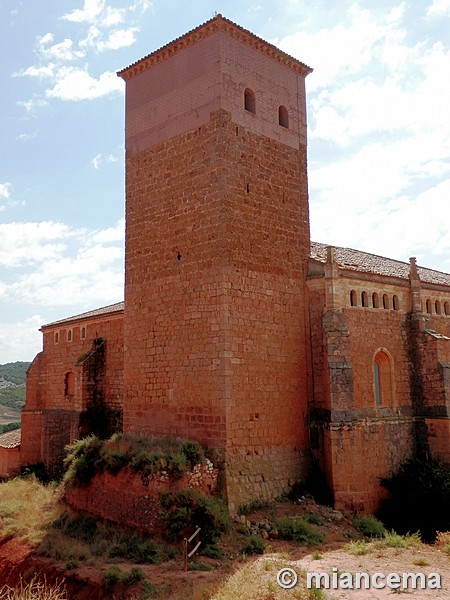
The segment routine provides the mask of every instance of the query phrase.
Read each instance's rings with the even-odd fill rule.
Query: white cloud
[[[39,315],[32,315],[24,320],[17,322],[0,322],[0,364],[11,362],[18,360],[32,360],[42,347],[42,336],[39,329],[46,319]]]
[[[136,40],[136,33],[140,30],[136,27],[130,27],[132,28],[116,30],[110,33],[108,37],[105,41],[99,41],[96,46],[97,50],[101,52],[107,50],[116,50],[121,48],[128,47],[134,44]]]
[[[76,9],[70,13],[63,15],[62,19],[76,23],[91,22],[95,21],[100,15],[103,11],[105,7],[105,0],[84,0],[84,5],[83,9]]]
[[[106,27],[110,27],[122,23],[125,19],[126,9],[114,9],[108,6],[105,11],[105,15],[103,16],[101,21],[102,25]]]
[[[118,78],[114,72],[105,72],[100,75],[98,79],[94,78],[85,70],[75,67],[62,67],[59,72],[58,80],[54,87],[46,91],[46,98],[57,98],[63,100],[70,100],[75,101],[80,100],[93,99],[108,95],[115,93],[124,93],[124,87],[123,82]]]
[[[38,108],[40,108],[47,105],[48,103],[44,100],[40,98],[33,98],[26,101],[19,101],[16,103],[20,106],[23,106],[27,112],[31,113]]]
[[[433,0],[432,4],[428,6],[426,10],[426,14],[431,17],[450,16],[450,0]]]
[[[0,183],[0,198],[6,199],[10,199],[11,195],[12,186],[10,183],[6,182],[4,183]]]
[[[80,46],[84,48],[92,48],[99,52],[103,52],[109,50],[117,50],[124,47],[128,47],[135,43],[136,39],[136,35],[139,30],[137,27],[131,27],[127,29],[120,29],[109,32],[107,36],[103,38],[102,33],[96,26],[90,26],[87,37],[80,41]]]
[[[74,44],[73,40],[66,38],[61,42],[48,46],[46,44],[53,42],[54,37],[51,33],[46,35],[38,39],[38,48],[42,55],[52,60],[63,61],[72,61],[76,59],[84,57],[85,53],[73,48]]]
[[[108,163],[113,163],[118,162],[119,158],[115,155],[111,154],[104,156],[100,153],[99,152],[91,161],[91,163],[96,170],[99,170],[103,164]]]
[[[402,19],[405,5],[402,3],[385,14],[383,18],[377,18],[368,10],[359,8],[357,4],[352,5],[346,15],[342,15],[342,21],[330,29],[323,28],[315,32],[302,31],[274,42],[282,49],[314,68],[314,73],[308,77],[308,88],[310,92],[317,89],[333,85],[338,77],[343,75],[350,79],[369,65],[375,56],[379,56],[381,49],[386,42],[397,43],[405,35],[400,26]]]
[[[36,93],[34,98],[20,103],[28,112],[38,107],[43,98],[79,101],[101,97],[113,93],[123,93],[124,87],[123,82],[113,73],[108,71],[98,74],[93,73],[89,63],[90,53],[97,52],[115,51],[130,46],[136,42],[139,29],[138,17],[149,9],[152,4],[146,0],[139,0],[130,6],[120,8],[108,6],[105,0],[85,0],[82,9],[76,9],[64,15],[62,19],[80,25],[78,39],[66,37],[61,41],[56,41],[54,34],[50,32],[38,37],[36,43],[37,63],[14,74],[18,76],[27,76],[48,81],[46,89],[40,93]],[[119,25],[128,21],[129,26],[118,28]],[[84,64],[79,63],[83,60]]]
[[[122,219],[116,226],[103,230],[90,231],[83,229],[75,229],[65,224],[53,222],[29,223],[13,223],[0,226],[0,294],[4,301],[13,302],[17,305],[29,304],[42,307],[69,306],[100,306],[119,300],[123,297],[123,263],[124,223]]]
[[[51,78],[55,77],[57,72],[57,68],[56,64],[50,63],[49,64],[40,66],[31,66],[19,72],[15,73],[15,76],[28,76],[40,78]]]
[[[68,238],[81,235],[83,231],[77,231],[64,224],[50,221],[36,223],[32,222],[21,223],[17,222],[0,224],[0,267],[14,268],[37,264],[45,260],[53,260],[66,250]]]
[[[12,184],[8,182],[0,183],[0,212],[5,210],[12,202]]]
[[[30,134],[26,133],[19,134],[15,139],[19,141],[28,141],[35,138],[38,135],[36,134],[38,133],[34,132]]]

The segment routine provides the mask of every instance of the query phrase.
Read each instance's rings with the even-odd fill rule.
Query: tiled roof
[[[284,64],[289,68],[306,75],[312,72],[311,68],[268,42],[257,36],[248,30],[227,19],[220,14],[217,14],[211,19],[192,30],[118,72],[117,75],[125,79],[129,79],[152,66],[205,38],[216,31],[224,31],[233,37],[249,45],[274,59]]]
[[[409,263],[404,262],[348,248],[335,246],[335,255],[338,265],[343,269],[405,279],[409,279],[409,271],[410,267]],[[445,273],[422,267],[417,267],[418,273],[421,281],[425,283],[437,284],[450,286],[450,274]],[[311,258],[322,262],[326,262],[327,252],[328,245],[311,241]]]
[[[21,437],[21,429],[17,429],[12,431],[0,434],[0,447],[7,448],[14,448],[20,445]]]
[[[124,307],[124,301],[118,303],[99,308],[94,310],[83,313],[53,322],[45,325],[42,327],[44,328],[67,323],[74,321],[87,319],[93,317],[102,316],[123,311]]]

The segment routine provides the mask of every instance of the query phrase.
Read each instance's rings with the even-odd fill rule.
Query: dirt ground
[[[450,600],[450,556],[436,546],[422,544],[415,549],[387,548],[377,548],[367,554],[355,556],[344,547],[356,534],[350,518],[306,500],[300,506],[289,503],[276,505],[276,516],[308,514],[319,514],[324,522],[318,529],[325,535],[325,542],[320,546],[313,548],[268,537],[266,553],[262,556],[246,556],[242,554],[242,528],[260,529],[274,517],[274,508],[258,511],[241,519],[221,544],[223,556],[219,561],[199,556],[198,561],[209,564],[211,571],[183,571],[181,557],[159,566],[151,565],[140,565],[153,592],[143,591],[142,584],[124,589],[119,585],[112,590],[105,590],[103,582],[104,572],[111,564],[83,565],[72,571],[64,571],[64,565],[49,562],[35,555],[33,549],[10,538],[0,540],[0,584],[16,585],[21,578],[28,579],[36,574],[46,578],[49,583],[64,580],[69,600],[89,600],[158,598],[162,600],[212,600],[221,584],[245,570],[256,579],[261,578],[261,588],[257,591],[246,590],[244,585],[238,583],[238,591],[224,597],[234,600],[275,600],[289,598],[304,598],[295,590],[283,590],[274,583],[277,569],[288,567],[300,571],[333,573],[333,567],[339,576],[345,573],[367,572],[370,576],[376,573],[440,573],[442,589],[421,589],[395,590],[388,587],[384,589],[332,589],[325,594],[329,600],[369,600],[388,599],[394,594],[405,594],[414,599]],[[133,565],[122,562],[119,566],[125,572],[130,570]],[[268,563],[276,561],[276,570],[269,574]],[[271,581],[262,581],[267,574]]]

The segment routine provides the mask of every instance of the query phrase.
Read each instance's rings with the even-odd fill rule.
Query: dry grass
[[[46,529],[51,522],[57,518],[59,509],[58,504],[55,500],[56,488],[52,485],[44,486],[33,477],[23,479],[14,479],[0,485],[0,537],[13,536],[21,541],[34,545],[40,544],[46,534]]]
[[[35,576],[31,582],[27,583],[21,582],[18,587],[12,588],[6,585],[0,588],[0,600],[66,600],[67,596],[64,588],[61,583],[54,586],[47,585],[47,581],[39,582]]]
[[[211,600],[255,600],[276,600],[280,599],[307,600],[319,599],[324,597],[319,590],[307,590],[306,585],[305,572],[299,568],[297,563],[288,563],[279,557],[274,556],[265,558],[260,558],[253,562],[247,563],[222,584]],[[277,583],[277,573],[287,566],[295,570],[299,577],[298,584],[292,590],[284,590]]]

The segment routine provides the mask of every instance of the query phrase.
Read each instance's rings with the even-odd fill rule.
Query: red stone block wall
[[[163,514],[160,502],[160,494],[166,492],[173,492],[184,488],[197,489],[208,495],[213,494],[216,489],[218,472],[216,468],[210,470],[204,464],[196,466],[196,472],[191,471],[177,479],[169,478],[158,473],[145,482],[141,475],[124,468],[115,475],[103,472],[94,476],[87,487],[67,487],[64,494],[66,503],[74,509],[83,511],[120,524],[136,527],[141,531],[152,534],[164,532]]]
[[[104,338],[106,351],[104,374],[102,372],[102,400],[108,409],[117,411],[122,409],[123,401],[123,314],[119,313],[98,318],[65,323],[45,328],[43,350],[35,359],[29,369],[27,376],[27,396],[26,403],[22,411],[21,458],[22,465],[44,462],[47,466],[60,465],[65,454],[65,446],[80,437],[81,429],[80,414],[88,409],[89,394],[85,390],[85,370],[82,358],[91,352],[93,340],[97,338]]]
[[[305,470],[307,447],[308,340],[306,289],[306,264],[309,253],[309,226],[306,163],[306,127],[303,76],[220,31],[127,81],[127,187],[125,337],[125,430],[190,437],[225,451],[229,502],[238,504],[256,496],[276,495]],[[244,110],[244,90],[251,87],[257,100],[255,113]],[[290,115],[289,129],[278,125],[278,106],[285,105]],[[181,100],[191,108],[185,113]],[[188,61],[193,70],[184,69]]]
[[[0,477],[11,477],[17,475],[20,471],[21,460],[20,459],[20,447],[16,446],[18,447],[11,448],[0,447]]]

